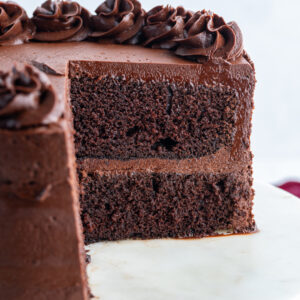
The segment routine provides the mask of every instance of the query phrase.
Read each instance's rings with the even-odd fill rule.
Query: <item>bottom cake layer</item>
[[[220,234],[220,232],[239,233],[252,232],[255,228],[252,212],[252,204],[253,196],[251,167],[245,170],[228,174],[221,174],[195,173],[189,174],[142,172],[125,172],[112,174],[96,172],[88,173],[80,171],[81,199],[82,219],[86,244],[104,240],[171,238],[201,237]]]

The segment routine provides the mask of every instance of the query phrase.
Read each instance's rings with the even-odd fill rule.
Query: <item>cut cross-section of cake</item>
[[[221,232],[247,232],[252,230],[254,225],[251,211],[253,198],[251,165],[252,157],[249,148],[250,127],[253,104],[252,100],[255,81],[253,69],[246,56],[231,64],[211,61],[201,64],[187,62],[183,64],[172,62],[164,63],[163,58],[158,60],[152,55],[148,63],[71,61],[69,65],[70,95],[74,119],[76,149],[81,189],[82,218],[87,242],[134,238],[195,237],[217,234]]]
[[[230,233],[249,233],[255,230],[252,208],[254,192],[252,188],[252,157],[250,141],[255,75],[254,65],[244,49],[241,31],[235,22],[226,23],[219,15],[206,11],[190,12],[181,7],[158,6],[146,13],[137,0],[106,1],[96,9],[96,15],[91,14],[76,2],[48,0],[36,10],[31,20],[19,5],[9,2],[0,2],[0,231],[0,295],[7,299],[86,299],[88,295],[84,263],[83,238],[86,244],[104,240],[201,237]]]
[[[97,43],[85,42],[63,43],[31,43],[18,46],[6,46],[1,49],[4,66],[15,60],[32,64],[54,77],[59,86],[65,85],[66,92],[59,91],[71,108],[75,132],[75,145],[80,188],[81,215],[86,242],[134,238],[199,237],[227,232],[231,233],[248,232],[254,229],[252,210],[252,155],[250,149],[250,140],[255,74],[253,64],[243,49],[241,33],[235,23],[226,23],[216,15],[202,11],[186,19],[185,36],[176,37],[177,55],[168,50],[147,48],[136,45],[116,45],[106,40]],[[211,41],[211,46],[193,41],[199,36],[205,35],[208,43],[212,38],[221,37],[222,42]],[[195,28],[194,35],[189,28],[197,25],[201,19],[207,27]],[[154,36],[160,33],[153,31]]]

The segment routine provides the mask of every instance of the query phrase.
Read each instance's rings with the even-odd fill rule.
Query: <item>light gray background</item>
[[[234,20],[239,24],[243,32],[245,48],[255,63],[258,82],[255,97],[255,108],[253,127],[252,146],[255,156],[255,179],[277,183],[288,178],[300,178],[300,98],[299,94],[300,82],[300,24],[299,20],[300,0],[245,0],[241,1],[233,0],[204,0],[200,1],[196,0],[140,0],[147,11],[154,6],[161,4],[182,5],[191,10],[209,9],[224,17],[226,21]],[[15,0],[25,8],[30,15],[35,8],[43,2],[39,0],[25,0],[21,1]],[[103,1],[87,0],[77,0],[80,4],[92,11]]]

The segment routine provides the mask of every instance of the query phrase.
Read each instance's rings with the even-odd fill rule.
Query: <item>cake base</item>
[[[267,299],[282,300],[298,299],[300,292],[300,262],[299,258],[300,238],[300,200],[285,192],[265,184],[254,184],[256,192],[254,210],[259,232],[251,235],[240,235],[212,238],[175,240],[171,239],[166,240],[105,242],[97,243],[87,247],[91,256],[91,263],[88,267],[89,280],[95,299],[108,300],[130,299],[135,300],[155,299],[160,300],[179,299],[196,300],[200,299],[213,300],[221,299],[226,300],[238,299],[251,300],[263,300]]]
[[[253,231],[255,227],[251,210],[253,195],[251,173],[248,169],[243,171],[226,174],[195,173],[187,174],[174,173],[138,172],[106,173],[95,172],[87,173],[83,172],[80,176],[81,192],[81,211],[86,244],[104,240],[143,239],[191,237],[201,237],[214,235],[219,231],[228,231],[236,233],[244,233]]]

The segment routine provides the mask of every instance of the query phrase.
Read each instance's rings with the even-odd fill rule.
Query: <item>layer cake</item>
[[[1,228],[6,230],[1,241],[1,265],[0,290],[5,292],[6,298],[33,299],[44,293],[46,299],[86,299],[88,294],[84,269],[84,255],[81,231],[87,244],[104,240],[201,237],[229,233],[251,233],[255,228],[252,212],[252,155],[250,149],[250,139],[255,73],[253,64],[244,50],[241,31],[235,22],[226,23],[217,15],[207,11],[189,12],[181,7],[159,6],[146,13],[138,1],[106,1],[98,7],[94,16],[74,1],[47,1],[35,11],[32,19],[16,4],[1,2],[0,62],[4,78],[30,72],[38,75],[38,80],[28,81],[27,76],[21,76],[21,89],[17,88],[20,80],[0,81],[0,156],[1,161],[0,186]],[[61,105],[36,105],[35,101],[45,96],[42,92],[31,92],[32,85],[40,87],[46,75],[50,80],[52,90]],[[24,268],[30,275],[27,282],[17,268]],[[18,279],[13,290],[13,275]],[[82,225],[79,221],[78,195]],[[30,253],[29,245],[38,250]],[[47,268],[55,270],[43,275]],[[21,296],[27,286],[28,293]],[[55,280],[60,276],[66,280]]]

